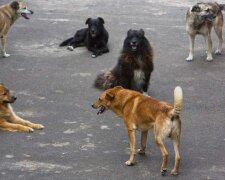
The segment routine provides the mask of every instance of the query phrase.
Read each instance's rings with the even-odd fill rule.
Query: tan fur
[[[122,88],[118,86],[107,90],[102,93],[99,98],[92,106],[94,108],[100,108],[104,107],[111,110],[116,114],[123,119],[128,131],[128,134],[130,142],[130,157],[128,161],[126,161],[126,165],[133,165],[135,160],[135,129],[138,128],[141,132],[141,146],[137,153],[141,154],[145,154],[146,143],[147,139],[148,129],[154,129],[155,140],[157,144],[161,151],[163,157],[163,161],[161,167],[161,173],[164,175],[166,171],[167,164],[168,154],[163,141],[166,137],[170,137],[173,141],[175,152],[175,162],[173,170],[172,169],[171,174],[176,175],[178,174],[180,159],[179,149],[180,141],[181,125],[180,114],[182,107],[183,99],[182,90],[180,87],[176,87],[174,93],[174,98],[175,100],[174,105],[166,102],[160,101],[151,97],[142,94],[138,92]]]
[[[26,6],[24,2],[20,1],[13,1],[13,2],[9,4],[3,5],[0,6],[0,35],[2,46],[2,51],[3,57],[9,57],[10,55],[6,53],[6,43],[7,35],[11,27],[14,23],[21,15],[20,11],[23,11],[24,8],[26,8]],[[17,2],[18,4],[18,9],[14,9],[12,4],[14,3]],[[29,10],[26,11],[28,11],[32,14],[33,12]]]
[[[0,130],[12,131],[29,132],[33,132],[33,129],[43,129],[44,127],[43,125],[39,124],[35,124],[29,121],[23,119],[17,116],[13,110],[13,109],[9,103],[13,103],[15,100],[15,98],[10,92],[4,85],[0,83]]]
[[[223,19],[223,15],[221,10],[223,10],[223,5],[220,5],[215,2],[216,3],[198,3],[192,7],[187,11],[186,18],[186,30],[188,34],[189,40],[189,56],[185,60],[189,61],[193,60],[194,47],[194,43],[195,37],[197,34],[203,35],[206,43],[207,51],[207,56],[206,60],[208,61],[212,61],[213,60],[212,53],[212,46],[211,31],[213,26],[218,38],[218,42],[217,49],[214,54],[221,54],[222,50],[223,39],[222,35]],[[208,16],[206,15],[212,15],[214,18],[211,19],[211,21],[205,19],[204,17]]]

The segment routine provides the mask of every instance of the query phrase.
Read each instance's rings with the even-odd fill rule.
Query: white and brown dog
[[[223,18],[222,10],[225,10],[225,4],[219,4],[215,2],[213,3],[198,3],[196,4],[187,11],[186,18],[186,30],[188,34],[189,38],[189,56],[185,59],[188,61],[192,61],[193,59],[194,45],[195,36],[198,34],[203,35],[205,39],[207,50],[207,56],[206,60],[208,61],[212,61],[213,60],[212,53],[212,48],[211,31],[213,26],[215,28],[214,29],[219,39],[217,49],[214,54],[221,54],[222,50],[223,38],[222,36]]]
[[[21,16],[25,18],[25,19],[29,19],[28,14],[33,14],[33,11],[27,9],[27,7],[25,3],[21,1],[14,1],[9,4],[4,5],[0,6],[0,36],[2,44],[2,49],[3,57],[9,57],[10,55],[11,54],[7,54],[5,48],[6,50],[6,41],[7,35],[13,23]]]

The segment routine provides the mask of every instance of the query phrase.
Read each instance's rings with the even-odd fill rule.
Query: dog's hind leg
[[[190,35],[188,35],[189,39],[189,56],[185,59],[188,61],[192,61],[193,60],[194,46],[195,35],[188,34]]]
[[[178,134],[176,137],[172,137],[173,143],[175,154],[175,158],[174,167],[171,172],[172,175],[178,175],[178,172],[180,164],[180,152],[179,154],[180,146],[180,137]]]
[[[7,37],[6,36],[2,36],[1,38],[2,48],[3,57],[7,58],[8,56],[9,58],[10,54],[7,54],[5,48],[6,50],[6,39]]]
[[[146,144],[147,140],[148,131],[142,131],[141,134],[141,146],[139,150],[138,148],[138,153],[141,155],[145,155]]]
[[[217,50],[216,49],[215,54],[221,54],[222,52],[223,37],[222,36],[222,26],[217,26],[219,27],[215,26],[214,25],[214,29],[218,37],[218,41]]]

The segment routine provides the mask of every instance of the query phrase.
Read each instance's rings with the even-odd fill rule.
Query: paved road
[[[155,68],[148,93],[152,96],[167,101],[173,101],[173,90],[176,85],[182,86],[184,93],[184,110],[182,116],[182,144],[181,149],[182,161],[180,174],[176,179],[189,180],[208,179],[225,180],[225,125],[224,121],[225,113],[225,50],[221,56],[214,56],[215,60],[210,63],[205,61],[204,42],[203,38],[197,38],[196,45],[195,61],[191,62],[184,61],[188,54],[188,42],[184,24],[186,10],[194,1],[144,0],[115,0],[68,0],[64,1],[58,0],[30,0],[28,5],[35,13],[29,21],[21,18],[16,22],[9,35],[7,52],[12,56],[7,59],[0,58],[0,81],[3,82],[15,92],[18,98],[14,106],[15,111],[21,116],[35,122],[43,123],[46,128],[42,131],[36,131],[31,134],[4,132],[0,131],[0,180],[31,180],[71,180],[98,180],[175,179],[171,175],[162,178],[159,172],[161,157],[159,150],[156,146],[150,132],[146,157],[137,157],[137,164],[132,167],[126,167],[124,163],[127,159],[129,151],[127,133],[122,121],[109,111],[99,117],[90,105],[101,93],[92,87],[93,80],[99,72],[111,67],[116,63],[127,30],[131,28],[138,29],[143,28],[154,49],[154,60]],[[84,23],[87,17],[103,17],[110,36],[109,46],[111,52],[96,59],[91,58],[91,54],[84,48],[78,48],[73,53],[57,46],[61,41],[70,36],[79,28],[85,27]],[[168,169],[172,169],[174,157],[172,143],[168,141],[169,160]],[[215,49],[216,43],[215,33],[213,36],[213,49]],[[139,131],[136,138],[139,139]]]

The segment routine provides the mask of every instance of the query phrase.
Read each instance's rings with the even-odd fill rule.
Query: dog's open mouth
[[[30,19],[27,15],[26,13],[20,13],[22,14],[20,15],[26,19]]]
[[[136,45],[132,45],[131,47],[132,51],[136,51],[137,50],[137,46]]]
[[[94,38],[96,37],[96,33],[91,33],[91,37]]]
[[[105,107],[101,105],[99,108],[99,112],[98,110],[97,115],[101,114],[107,109]]]

